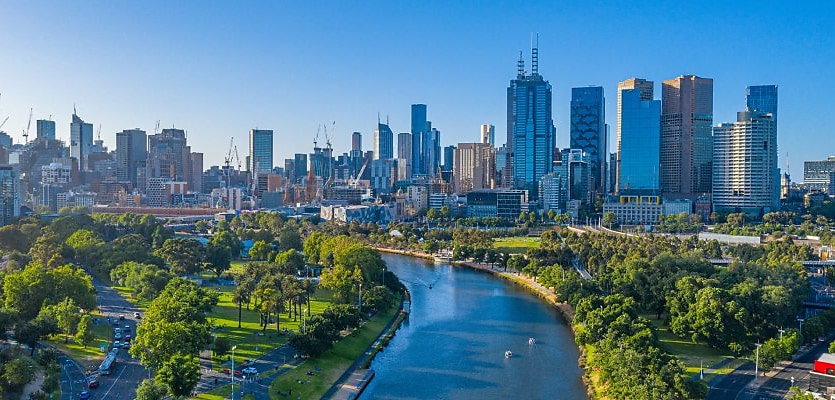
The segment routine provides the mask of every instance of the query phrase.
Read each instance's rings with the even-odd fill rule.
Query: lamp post
[[[235,358],[234,353],[237,347],[236,345],[231,348],[232,354],[232,367],[231,372],[232,392],[232,400],[234,400],[235,389],[234,388],[234,371],[235,373],[234,360]]]
[[[797,320],[799,323],[799,333],[801,337],[801,340],[805,342],[805,339],[803,338],[802,325],[805,319],[798,317]]]
[[[358,309],[361,314],[362,311],[361,309],[362,305],[362,283],[359,283],[359,304]]]
[[[382,286],[385,286],[385,278],[386,268],[387,267],[383,266],[382,271]]]
[[[759,343],[756,343],[756,352],[755,371],[755,382],[758,378],[758,370],[759,352],[759,348],[763,345]]]
[[[781,327],[778,331],[780,335],[780,339],[782,342],[783,337],[783,333],[786,331]]]

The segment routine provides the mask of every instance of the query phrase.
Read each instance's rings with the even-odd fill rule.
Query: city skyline
[[[0,46],[25,61],[0,65],[0,91],[0,118],[11,117],[4,128],[19,144],[30,108],[34,108],[34,120],[54,118],[57,138],[69,142],[69,124],[74,103],[82,119],[93,124],[110,150],[115,147],[116,132],[137,127],[153,135],[155,122],[185,130],[195,144],[194,151],[206,153],[206,166],[222,164],[225,147],[200,145],[205,142],[226,143],[231,135],[241,144],[253,126],[274,130],[276,163],[297,153],[311,153],[316,127],[333,120],[337,122],[332,144],[336,154],[349,151],[352,131],[372,135],[378,113],[389,116],[394,133],[409,131],[409,104],[426,103],[432,110],[432,121],[444,132],[441,145],[477,141],[481,123],[499,125],[497,136],[504,139],[505,91],[518,51],[528,52],[530,32],[539,32],[540,72],[551,81],[554,93],[553,108],[558,147],[568,147],[571,88],[596,85],[613,94],[618,82],[635,75],[658,82],[689,73],[714,78],[714,121],[733,121],[747,86],[773,84],[781,86],[780,165],[784,170],[788,151],[794,180],[801,175],[803,160],[826,158],[833,151],[828,129],[815,118],[832,108],[826,94],[835,90],[833,79],[827,72],[835,59],[832,29],[828,24],[833,6],[808,4],[752,8],[747,4],[709,4],[712,13],[689,14],[684,6],[649,3],[622,5],[529,4],[517,6],[463,4],[410,6],[410,13],[400,13],[405,4],[344,4],[281,6],[260,3],[248,8],[219,4],[133,4],[35,2],[1,7]],[[758,46],[734,46],[735,60],[762,60],[763,54],[780,62],[729,61],[714,54],[752,35],[768,45],[765,52]],[[502,24],[478,26],[483,19],[516,18],[525,15],[527,23],[494,29]],[[405,26],[432,17],[438,30],[410,32]],[[607,124],[615,127],[615,96],[606,96]],[[368,54],[385,53],[386,68],[373,67]],[[81,16],[102,22],[88,26],[70,23]],[[576,52],[586,57],[581,64],[565,62]],[[787,15],[803,15],[804,24],[788,22]],[[344,15],[358,18],[353,26],[340,22]],[[199,21],[176,26],[196,12]],[[209,29],[228,15],[220,30]],[[608,147],[614,149],[614,135],[610,135]],[[586,36],[570,34],[577,30],[590,33]],[[643,42],[641,51],[630,45]],[[688,46],[670,47],[680,41]],[[420,63],[414,55],[425,54]]]

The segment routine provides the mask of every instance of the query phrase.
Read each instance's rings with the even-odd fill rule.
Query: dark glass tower
[[[528,190],[531,197],[537,196],[539,179],[544,175],[550,172],[556,143],[555,136],[555,129],[552,117],[552,89],[550,83],[538,73],[538,50],[535,46],[532,50],[532,69],[530,74],[526,74],[523,61],[520,54],[516,79],[511,81],[507,91],[507,144],[508,148],[506,160],[505,175],[508,179],[506,186]]]
[[[593,191],[597,193],[606,193],[606,168],[608,155],[607,140],[607,127],[605,123],[605,103],[603,87],[592,87],[573,88],[570,111],[570,148],[579,149],[586,153],[589,161],[590,183]]]

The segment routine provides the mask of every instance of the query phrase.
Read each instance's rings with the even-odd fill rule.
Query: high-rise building
[[[454,153],[457,147],[453,145],[450,145],[443,148],[443,160],[442,171],[453,171],[454,167]]]
[[[3,131],[0,131],[0,147],[4,148],[9,149],[11,148],[13,144],[13,140],[10,135]]]
[[[454,152],[453,183],[455,191],[459,193],[466,193],[473,190],[488,189],[493,189],[495,181],[495,150],[493,146],[488,143],[459,143]]]
[[[378,121],[377,127],[374,132],[374,160],[384,159],[385,160],[394,158],[393,133],[389,126]]]
[[[608,157],[608,137],[607,126],[605,122],[605,101],[603,88],[598,86],[573,88],[570,110],[570,148],[579,149],[586,153],[589,161],[590,181],[593,191],[600,194],[606,193],[606,176]]]
[[[42,138],[55,139],[56,126],[54,121],[48,120],[36,120],[36,126],[37,138]]]
[[[511,81],[507,91],[507,151],[505,173],[506,180],[503,186],[525,189],[532,195],[536,195],[540,178],[551,171],[556,143],[556,132],[552,117],[552,89],[550,83],[538,73],[538,47],[533,47],[532,52],[532,68],[530,74],[526,74],[521,54],[518,62],[517,78]]]
[[[249,133],[249,161],[248,169],[255,179],[257,174],[268,174],[272,172],[273,165],[273,130],[267,130],[251,129]]]
[[[748,86],[746,89],[746,103],[748,111],[760,113],[771,113],[773,120],[776,126],[777,120],[778,90],[778,85],[759,85],[757,86]]]
[[[833,177],[835,177],[835,156],[829,156],[827,160],[811,161],[804,161],[804,175],[803,186],[805,190],[812,192],[825,191],[829,191],[830,184],[833,183]]]
[[[12,222],[12,220],[20,215],[20,193],[19,174],[16,166],[8,165],[0,165],[0,226],[4,226]]]
[[[424,104],[412,104],[411,109],[412,158],[412,167],[413,175],[434,176],[441,162],[440,131],[432,127],[432,123],[427,120],[427,106]]]
[[[93,125],[84,121],[73,112],[70,128],[70,157],[74,158],[78,161],[79,171],[89,171],[88,158],[93,142]]]
[[[712,199],[714,212],[743,212],[749,215],[760,217],[764,214],[779,210],[780,200],[780,182],[778,165],[777,138],[776,123],[770,114],[750,111],[739,112],[735,123],[723,123],[714,128],[713,194]]]
[[[657,194],[659,189],[660,151],[660,135],[661,101],[653,99],[653,82],[635,78],[618,83],[618,116],[617,139],[617,193],[628,192],[639,194]]]
[[[299,183],[306,179],[308,174],[308,155],[303,153],[296,153],[294,156],[294,167],[295,171],[294,175],[296,183]]]
[[[192,171],[190,164],[190,148],[186,143],[185,131],[181,129],[169,128],[171,129],[163,129],[161,133],[148,136],[148,156],[146,160],[146,178],[150,183],[150,179],[162,178],[180,182],[189,182]],[[155,184],[163,181],[157,180]]]
[[[351,142],[352,143],[351,150],[354,151],[361,151],[362,149],[362,134],[359,132],[354,132],[352,133]]]
[[[402,132],[398,134],[397,156],[398,162],[398,180],[406,180],[411,178],[413,170],[412,161],[412,135],[408,132]]]
[[[116,133],[116,152],[115,156],[117,168],[117,180],[120,182],[129,182],[137,186],[137,170],[145,167],[147,156],[147,137],[146,132],[137,128]]]
[[[198,192],[202,192],[202,186],[203,158],[204,154],[199,152],[190,152],[191,175],[188,183],[188,187],[189,191]]]
[[[713,115],[713,79],[687,75],[664,81],[662,93],[661,138],[660,144],[661,188],[664,196],[694,198],[702,194],[711,192],[712,181],[713,141],[712,133]]]
[[[495,139],[495,126],[491,124],[482,124],[481,129],[480,142],[489,144],[494,147],[496,146]]]

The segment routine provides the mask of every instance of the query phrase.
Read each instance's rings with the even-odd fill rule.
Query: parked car
[[[79,399],[82,400],[86,400],[90,399],[92,395],[90,392],[86,391],[82,391],[79,395]]]
[[[90,388],[93,389],[93,388],[97,388],[100,386],[100,382],[99,381],[94,379],[94,380],[89,381],[87,385],[89,389]]]

